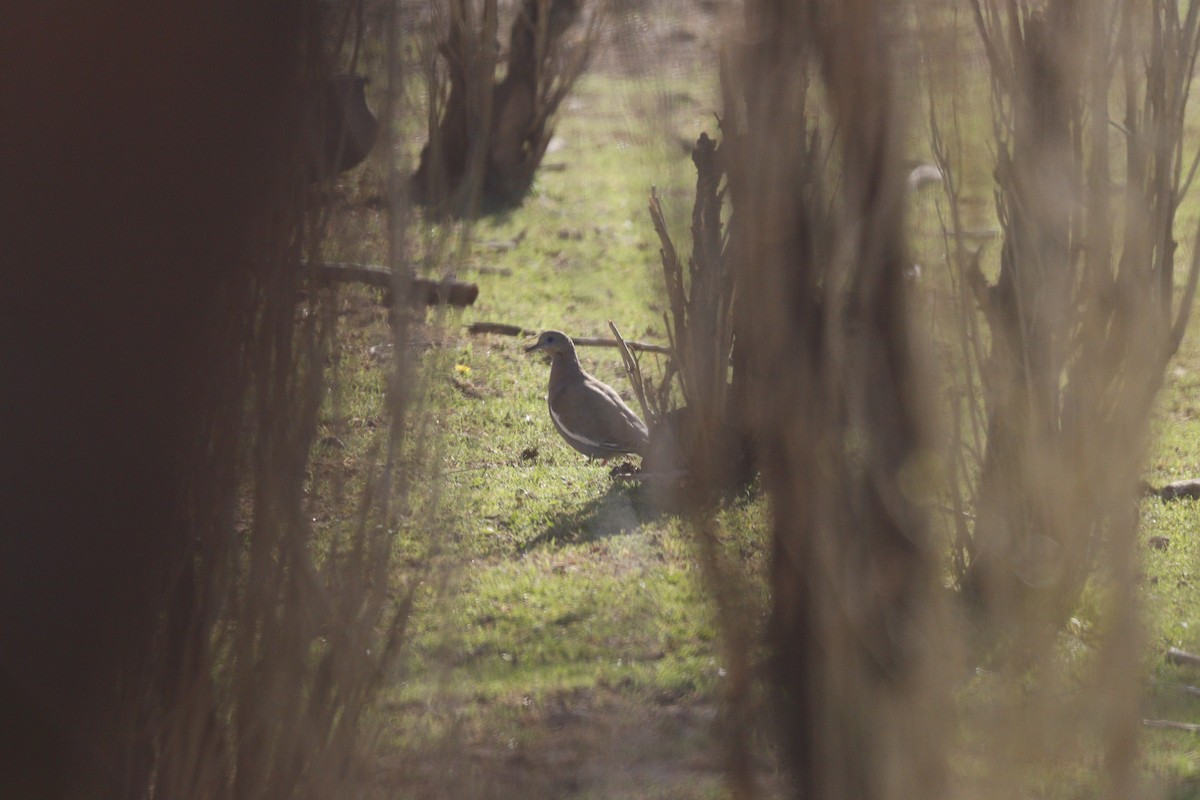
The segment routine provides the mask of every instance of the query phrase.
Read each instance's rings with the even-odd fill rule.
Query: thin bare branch
[[[608,325],[616,340],[626,372],[647,423],[653,426],[659,422],[652,411],[647,399],[644,379],[637,361],[622,337],[616,325],[612,320],[608,320]]]

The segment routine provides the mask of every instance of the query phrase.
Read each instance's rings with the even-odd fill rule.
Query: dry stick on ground
[[[409,287],[408,297],[410,305],[449,305],[460,307],[472,306],[479,293],[478,284],[449,280],[438,281],[413,277],[408,279]],[[313,269],[317,277],[323,284],[346,283],[363,283],[390,291],[396,284],[397,274],[383,266],[346,263],[311,262],[306,265]],[[389,296],[388,305],[392,304]]]
[[[1200,733],[1200,724],[1179,722],[1171,720],[1145,719],[1142,723],[1144,727],[1151,728],[1176,730],[1193,733]]]
[[[1171,663],[1178,665],[1196,667],[1200,666],[1200,655],[1198,655],[1172,647],[1167,650],[1166,655],[1166,660]]]
[[[490,334],[518,337],[536,335],[538,331],[511,324],[490,322],[476,322],[467,326],[468,333],[474,335],[481,335]],[[622,345],[617,340],[595,337],[571,337],[576,347],[603,347],[618,348]],[[629,350],[654,353],[664,355],[671,355],[672,351],[670,347],[637,341],[626,341],[622,342]]]
[[[1183,694],[1195,697],[1200,697],[1200,687],[1188,684],[1175,683],[1152,681],[1151,684],[1157,687],[1173,689]]]

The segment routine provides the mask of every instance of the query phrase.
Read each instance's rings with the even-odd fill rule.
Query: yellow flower
[[[471,367],[467,365],[463,364],[456,364],[455,371],[460,374],[465,374],[471,372]]]

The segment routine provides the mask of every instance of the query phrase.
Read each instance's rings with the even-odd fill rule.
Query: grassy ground
[[[701,588],[692,542],[683,523],[635,486],[611,481],[609,465],[589,461],[561,442],[544,407],[548,364],[521,351],[528,341],[500,336],[467,336],[461,328],[473,321],[509,322],[529,329],[559,328],[573,335],[606,335],[609,318],[629,337],[665,343],[658,243],[645,208],[651,187],[656,186],[677,239],[687,241],[693,173],[685,145],[702,131],[715,134],[713,98],[692,84],[662,77],[648,93],[644,82],[608,73],[585,78],[570,98],[554,147],[528,201],[518,210],[475,222],[470,248],[452,260],[457,278],[479,283],[480,299],[465,313],[429,320],[417,337],[432,345],[421,358],[432,436],[428,463],[436,474],[437,495],[416,498],[410,524],[397,537],[397,582],[404,583],[420,565],[431,564],[405,655],[382,696],[384,784],[421,797],[438,790],[452,796],[723,797],[715,727],[717,689],[724,674],[709,601]],[[345,474],[351,488],[369,461],[381,422],[379,400],[387,361],[385,315],[366,291],[343,292],[342,377],[324,432],[346,446],[324,454],[324,464]],[[368,201],[378,177],[369,168],[342,188],[346,200],[333,230],[371,232],[339,238],[338,259],[369,262],[382,258],[381,218]],[[726,543],[755,575],[766,565],[762,502],[746,498],[724,511]],[[619,387],[627,386],[616,350],[580,350],[585,369]],[[457,232],[431,225],[420,232],[423,252],[454,251]],[[349,524],[353,510],[324,512],[330,525]]]
[[[441,438],[446,541],[442,545],[457,566],[442,576],[420,619],[402,684],[387,692],[397,753],[413,750],[412,731],[442,731],[454,754],[436,760],[460,764],[459,792],[485,796],[574,793],[595,797],[708,796],[720,793],[710,734],[714,691],[723,673],[708,602],[701,589],[690,540],[679,519],[659,513],[639,488],[611,481],[608,467],[574,453],[554,432],[544,405],[548,365],[523,354],[521,339],[458,336],[450,356],[428,358]],[[664,87],[648,98],[638,82],[595,76],[579,85],[559,131],[562,147],[551,155],[532,196],[519,211],[477,224],[475,246],[458,276],[480,282],[481,296],[473,309],[446,326],[480,320],[514,323],[530,329],[559,328],[573,335],[605,335],[611,318],[631,337],[664,342],[657,241],[645,210],[650,185],[657,185],[685,238],[690,164],[678,137],[713,129],[710,105],[687,90]],[[764,563],[761,503],[747,503],[727,511],[749,563]],[[627,385],[615,350],[582,350],[584,368],[618,387]],[[472,769],[504,783],[472,785]],[[530,773],[542,783],[529,788]]]
[[[710,602],[702,590],[692,539],[680,518],[661,512],[641,490],[609,479],[609,467],[583,459],[558,439],[544,407],[547,364],[524,355],[520,339],[466,336],[461,326],[479,320],[564,330],[573,335],[603,335],[611,318],[631,337],[664,341],[657,241],[645,210],[650,185],[657,185],[678,241],[686,241],[692,172],[682,143],[715,129],[712,91],[667,74],[647,84],[612,71],[586,77],[568,103],[555,148],[523,208],[476,223],[470,247],[450,259],[459,278],[479,282],[481,296],[472,310],[430,321],[420,332],[430,438],[415,440],[434,479],[415,497],[408,524],[397,533],[397,584],[422,576],[424,587],[406,651],[380,698],[383,761],[380,780],[387,796],[677,798],[724,797],[715,727],[723,668]],[[1146,716],[1200,722],[1200,698],[1179,688],[1200,678],[1162,659],[1168,645],[1200,652],[1200,546],[1195,503],[1146,500],[1143,509],[1144,565]],[[337,473],[352,487],[365,471],[382,424],[380,399],[387,360],[386,316],[366,291],[346,290],[341,297],[341,382],[324,433],[338,441],[319,447],[315,469]],[[1156,422],[1157,442],[1146,477],[1151,484],[1200,475],[1200,342],[1196,331],[1173,364]],[[765,611],[766,513],[762,499],[751,495],[728,505],[720,527],[725,546],[743,563],[760,612]],[[1146,771],[1163,777],[1179,797],[1200,795],[1200,737],[1175,731],[1148,731],[1144,741]],[[335,227],[362,233],[342,238],[341,259],[370,261],[382,258],[381,216],[369,199],[379,176],[369,171],[351,180]],[[936,263],[936,210],[922,198],[913,219],[919,255]],[[580,353],[586,369],[620,388],[626,385],[616,351],[591,349]],[[332,528],[353,518],[335,495],[314,497],[314,516]],[[782,789],[765,746],[758,776],[769,795]],[[454,234],[431,226],[421,231],[428,253]],[[1047,789],[1048,796],[1086,796],[1087,777],[1075,776],[1068,790]],[[1085,630],[1065,634],[1086,648]],[[986,211],[986,197],[970,200]]]
[[[1200,670],[1168,663],[1162,656],[1169,646],[1200,653],[1200,539],[1197,535],[1200,507],[1195,500],[1168,503],[1152,497],[1143,503],[1143,596],[1146,624],[1146,716],[1200,723],[1200,697],[1187,688],[1200,682]],[[1200,476],[1200,415],[1197,403],[1200,379],[1200,331],[1193,322],[1192,331],[1172,366],[1156,423],[1158,443],[1147,469],[1147,480],[1153,485]],[[1200,797],[1200,736],[1174,731],[1150,730],[1144,744],[1148,765],[1178,781],[1177,797]]]

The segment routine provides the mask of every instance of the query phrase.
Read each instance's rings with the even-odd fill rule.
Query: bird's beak
[[[533,344],[524,348],[524,353],[529,353],[534,352],[540,349],[540,345],[537,343]]]

